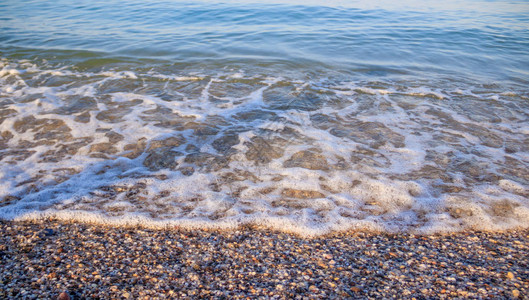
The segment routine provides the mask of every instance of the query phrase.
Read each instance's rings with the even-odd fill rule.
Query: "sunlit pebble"
[[[436,298],[443,295],[449,298],[505,298],[525,296],[529,290],[529,283],[523,280],[529,273],[524,264],[529,244],[529,232],[485,233],[463,233],[437,236],[397,235],[366,233],[344,233],[310,239],[305,239],[289,234],[272,232],[262,228],[249,227],[234,231],[153,230],[138,228],[117,228],[50,221],[45,223],[18,223],[0,222],[0,258],[4,267],[0,279],[0,298],[16,298],[23,295],[23,291],[40,290],[39,297],[53,299],[104,298],[211,298],[280,297],[293,298],[297,296],[319,298]]]

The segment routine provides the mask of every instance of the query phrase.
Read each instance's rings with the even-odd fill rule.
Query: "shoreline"
[[[89,298],[254,298],[258,297],[273,298],[413,298],[525,298],[529,293],[529,230],[515,230],[503,232],[489,232],[467,231],[455,233],[428,235],[357,232],[338,233],[308,238],[250,226],[228,231],[210,230],[125,228],[49,220],[45,221],[0,221],[0,264],[4,267],[0,276],[0,298],[55,298],[63,291],[67,291],[72,299]]]

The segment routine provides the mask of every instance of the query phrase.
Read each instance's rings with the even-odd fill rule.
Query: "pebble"
[[[517,290],[513,290],[512,293],[514,298],[518,298],[520,296],[520,292]]]
[[[229,231],[132,228],[122,228],[47,220],[38,222],[0,222],[0,299],[32,298],[32,293],[38,290],[38,298],[57,299],[101,298],[108,299],[130,298],[134,299],[183,298],[227,298],[234,299],[253,298],[370,299],[403,298],[411,299],[452,298],[521,298],[529,293],[529,271],[527,267],[529,248],[529,231],[489,232],[468,232],[429,236],[356,232],[339,233],[311,238],[305,238],[248,226]]]

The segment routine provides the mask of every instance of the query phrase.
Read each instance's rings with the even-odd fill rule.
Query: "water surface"
[[[45,216],[110,223],[143,223],[158,226],[230,227],[257,222],[277,229],[311,234],[355,228],[430,232],[469,229],[500,229],[529,226],[529,5],[523,1],[412,1],[396,2],[340,1],[123,1],[6,1],[0,4],[0,214],[7,219],[41,218]]]

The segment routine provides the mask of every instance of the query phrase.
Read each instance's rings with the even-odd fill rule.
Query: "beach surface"
[[[137,224],[148,227],[228,228],[259,223],[281,231],[310,235],[356,230],[429,234],[471,230],[498,231],[529,227],[529,4],[513,0],[421,1],[419,6],[412,1],[318,0],[292,2],[288,0],[171,1],[155,0],[93,1],[84,5],[72,5],[71,1],[28,0],[5,3],[0,16],[0,220],[65,219],[86,223]]]
[[[423,236],[417,235],[358,232],[340,233],[312,238],[301,238],[290,234],[274,232],[261,228],[246,227],[231,231],[186,230],[175,228],[162,230],[116,227],[47,220],[40,222],[0,222],[0,263],[2,270],[0,277],[0,298],[34,299],[41,298],[55,299],[62,292],[67,292],[72,299],[95,298],[115,299],[200,298],[231,299],[264,297],[277,299],[294,298],[326,299],[331,298],[406,298],[410,299],[453,298],[513,298],[526,299],[529,292],[529,231],[487,232],[468,232]]]
[[[529,287],[529,6],[526,0],[403,1],[329,0],[150,0],[70,1],[22,0],[0,2],[0,299],[367,299],[528,299]]]

